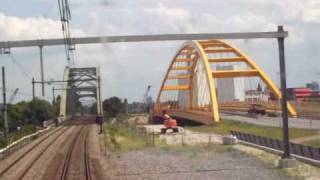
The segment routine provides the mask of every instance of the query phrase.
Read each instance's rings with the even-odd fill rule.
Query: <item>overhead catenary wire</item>
[[[9,57],[13,63],[14,64],[16,65],[25,76],[23,76],[29,80],[33,79],[32,78],[31,74],[30,74],[23,68],[24,67],[20,65],[15,59],[12,55],[13,54],[8,54]]]

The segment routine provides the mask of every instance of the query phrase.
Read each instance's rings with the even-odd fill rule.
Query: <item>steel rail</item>
[[[76,134],[73,139],[73,140],[70,145],[67,152],[65,160],[63,165],[63,169],[60,177],[61,180],[66,180],[67,178],[68,173],[69,169],[70,162],[71,160],[71,156],[77,140],[79,137],[84,128],[85,127],[81,127],[81,128]]]
[[[53,135],[58,132],[59,129],[57,129],[46,136],[38,142],[32,146],[32,147],[22,154],[15,160],[11,163],[3,170],[0,173],[0,177],[1,177],[8,171],[16,164],[24,157],[33,150],[34,150],[35,146],[36,147],[46,140],[52,135]]]
[[[24,169],[23,173],[21,174],[20,175],[17,179],[19,179],[19,180],[24,178],[25,176],[30,170],[34,165],[42,156],[49,148],[50,147],[67,131],[70,127],[67,127],[69,128],[63,130],[60,134],[51,141],[49,143],[36,157],[36,158],[32,160],[32,161],[28,166],[28,167]]]
[[[87,131],[84,143],[84,154],[85,172],[86,180],[90,180],[92,179],[91,172],[90,163],[90,159],[88,151],[88,135],[89,131],[88,133]]]
[[[142,35],[136,35],[114,36],[104,36],[86,37],[82,37],[70,38],[70,44],[74,45],[79,44],[94,44],[109,43],[132,42],[140,42],[163,41],[173,41],[196,40],[219,39],[245,39],[278,38],[285,38],[289,36],[287,31],[280,32],[276,31],[271,31],[269,32],[251,32],[229,33],[204,33],[182,34],[164,34]],[[60,45],[64,45],[65,40],[61,38],[54,39],[47,39],[29,40],[7,41],[0,41],[0,48],[10,48],[31,47],[56,46]]]

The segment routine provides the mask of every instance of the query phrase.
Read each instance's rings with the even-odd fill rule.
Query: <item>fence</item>
[[[281,151],[283,150],[283,142],[279,140],[274,139],[255,135],[240,132],[234,131],[229,131],[232,135],[237,137],[237,139],[247,142],[251,143]],[[315,160],[320,161],[320,148],[317,148],[299,144],[291,143],[290,142],[290,146],[291,152],[292,154],[311,159]]]
[[[139,137],[145,141],[147,146],[155,146],[156,141],[155,143],[156,133],[154,132],[149,132],[142,126],[130,125],[126,126],[133,132],[135,133],[135,135]]]
[[[35,133],[25,136],[22,138],[18,140],[11,143],[7,146],[2,149],[0,149],[0,159],[2,159],[6,157],[12,153],[20,149],[31,142],[38,137],[44,134],[52,128],[47,128],[39,131],[38,131]]]

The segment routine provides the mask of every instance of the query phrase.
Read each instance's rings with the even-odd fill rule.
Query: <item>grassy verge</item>
[[[312,141],[305,143],[305,144],[309,146],[316,147],[320,148],[320,139]]]
[[[278,171],[282,172],[289,176],[294,177],[296,178],[294,179],[318,179],[320,178],[320,174],[319,167],[313,166],[302,162],[298,162],[298,166],[292,168],[284,169],[278,169]],[[232,147],[237,150],[241,151],[247,154],[255,156],[271,166],[276,166],[279,160],[279,156],[262,150],[247,146],[239,145]]]
[[[109,145],[112,151],[125,151],[129,150],[140,149],[146,147],[147,145],[146,139],[137,134],[135,130],[126,126],[122,124],[116,123],[112,124],[105,124],[105,129],[104,134],[106,138],[105,139]]]
[[[31,125],[25,125],[27,126],[23,126],[20,130],[15,132],[12,135],[11,133],[10,141],[12,142],[17,140],[23,137],[36,132],[36,130],[35,126]]]
[[[264,126],[254,125],[251,124],[234,121],[228,120],[224,120],[215,126],[200,126],[188,127],[187,129],[199,132],[210,133],[215,133],[225,135],[229,134],[230,129],[231,130],[238,131],[246,133],[258,135],[276,139],[282,139],[282,129],[277,127]],[[290,128],[290,138],[294,139],[295,138],[305,137],[320,134],[320,133],[314,130],[302,129],[294,128]]]
[[[299,102],[301,103],[296,103],[294,104],[297,109],[297,110],[302,111],[320,112],[320,102]]]
[[[13,142],[20,139],[21,138],[28,135],[36,132],[36,128],[32,125],[25,125],[27,126],[23,126],[19,131],[14,132],[8,135],[10,136],[9,138],[9,142]],[[4,148],[6,145],[4,137],[1,137],[0,140],[0,148]]]

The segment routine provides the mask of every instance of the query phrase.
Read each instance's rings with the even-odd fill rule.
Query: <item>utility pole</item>
[[[8,125],[7,112],[6,95],[6,90],[5,73],[5,69],[3,65],[2,70],[2,82],[3,98],[3,108],[4,124],[4,135],[6,144],[8,144]]]
[[[41,82],[42,94],[43,98],[45,95],[44,80],[44,75],[43,60],[43,46],[41,45],[39,46],[40,52],[40,62],[41,76]]]
[[[34,78],[32,78],[32,96],[34,101],[35,97],[35,86],[34,88],[35,84]]]
[[[282,160],[284,160],[291,159],[290,154],[289,135],[288,116],[287,102],[287,98],[286,77],[285,58],[284,49],[284,37],[279,37],[278,40],[279,55],[280,69],[280,76],[281,88],[282,96],[281,100],[282,110],[282,115],[283,127],[282,125],[283,133],[283,143],[284,147],[283,151]],[[278,32],[282,32],[284,31],[282,26],[278,26]],[[288,166],[288,164],[284,165],[284,163],[290,163],[288,162],[283,162],[282,166]]]
[[[54,106],[55,102],[55,91],[54,93],[55,89],[53,86],[52,91],[53,99],[52,103]]]
[[[98,94],[99,92],[98,96],[99,100],[97,100],[97,101],[100,111],[98,115],[100,128],[100,135],[103,131],[103,113],[101,99],[101,80],[99,75],[98,77],[98,92],[99,90]]]

